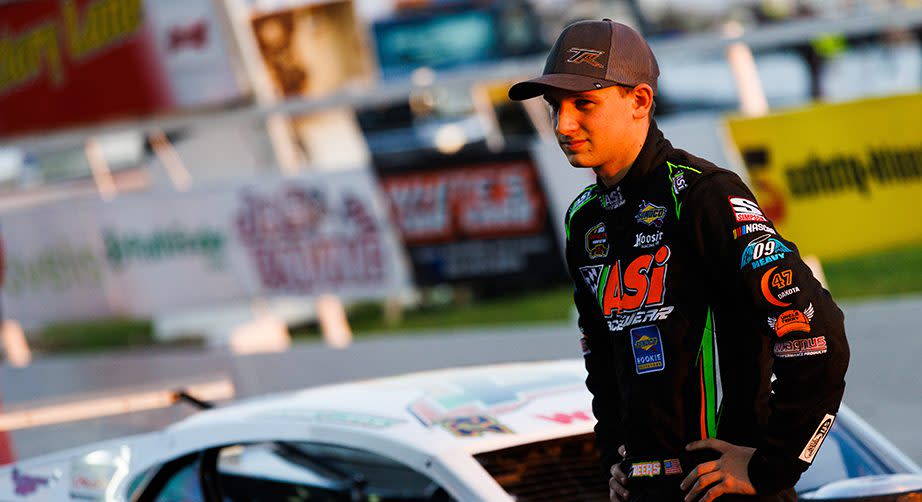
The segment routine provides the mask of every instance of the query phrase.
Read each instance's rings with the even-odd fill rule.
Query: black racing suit
[[[629,458],[623,463],[633,500],[680,498],[677,485],[696,464],[717,456],[684,452],[688,442],[710,437],[757,449],[748,466],[750,481],[764,500],[794,500],[793,485],[809,466],[833,422],[842,397],[849,351],[844,331],[843,314],[802,261],[795,245],[781,237],[759,208],[752,193],[737,175],[673,147],[652,122],[644,147],[623,180],[614,187],[593,184],[578,195],[566,213],[567,263],[573,282],[593,410],[598,422],[595,430],[604,472],[621,459],[616,448],[624,443]]]

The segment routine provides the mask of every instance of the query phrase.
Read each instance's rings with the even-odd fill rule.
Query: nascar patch
[[[638,375],[654,372],[661,371],[665,368],[665,360],[661,334],[657,326],[653,325],[634,328],[630,331],[632,349],[635,361],[635,370]]]

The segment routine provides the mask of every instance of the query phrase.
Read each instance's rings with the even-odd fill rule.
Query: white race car
[[[462,501],[607,501],[607,489],[598,467],[592,432],[593,422],[582,360],[568,360],[452,369],[329,386],[242,402],[200,413],[160,431],[97,444],[18,462],[0,469],[0,500],[165,501]],[[844,406],[817,459],[796,487],[803,498],[837,499],[921,490],[920,468]]]

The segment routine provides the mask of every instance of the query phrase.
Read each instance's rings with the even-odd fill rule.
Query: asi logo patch
[[[758,206],[754,201],[745,198],[729,196],[728,199],[737,222],[767,222],[767,220]]]
[[[768,317],[768,324],[776,333],[780,337],[794,331],[798,331],[806,333],[810,333],[810,322],[814,314],[814,309],[811,302],[807,308],[802,311],[794,309],[785,311],[776,318],[772,317]]]
[[[642,200],[638,214],[636,216],[636,221],[651,226],[661,227],[666,214],[666,208]]]
[[[633,328],[631,331],[631,340],[633,353],[635,361],[635,369],[637,374],[642,374],[661,371],[665,368],[665,361],[660,332],[656,325]]]
[[[608,255],[609,249],[609,245],[607,241],[607,234],[604,223],[599,223],[587,231],[585,238],[585,247],[590,259],[602,258]]]
[[[753,270],[770,263],[784,258],[786,254],[792,252],[790,249],[777,239],[768,234],[757,237],[748,243],[742,254],[740,268],[741,269],[750,264]]]
[[[776,272],[779,267],[775,266],[767,270],[763,275],[761,279],[761,290],[764,298],[771,304],[780,307],[789,307],[791,303],[780,300],[800,291],[799,286],[792,286],[793,278],[793,273],[791,269],[786,269]]]
[[[602,202],[603,207],[607,210],[613,210],[618,208],[624,205],[626,201],[624,197],[621,192],[620,187],[616,187],[614,190],[608,193],[603,197]]]
[[[684,175],[684,171],[678,171],[672,179],[673,185],[673,192],[677,195],[682,191],[687,188],[687,184]]]

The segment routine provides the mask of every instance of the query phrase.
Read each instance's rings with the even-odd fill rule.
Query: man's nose
[[[571,107],[562,104],[558,109],[555,118],[555,129],[558,134],[564,136],[569,136],[579,128],[573,116],[573,111]]]

